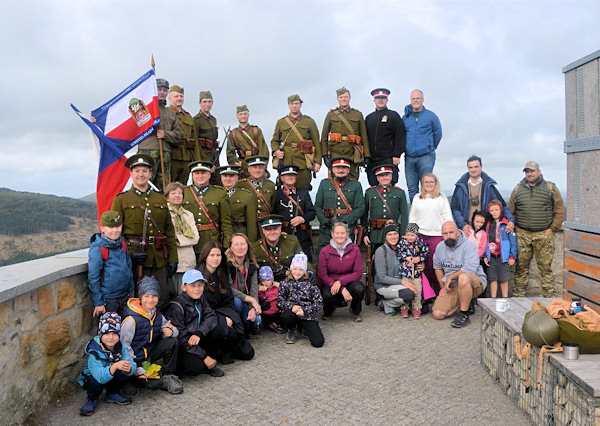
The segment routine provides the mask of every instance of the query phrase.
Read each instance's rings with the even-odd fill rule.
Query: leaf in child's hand
[[[154,379],[159,379],[160,377],[158,373],[161,369],[161,366],[160,366],[156,364],[151,364],[147,361],[142,362],[142,367],[145,371],[147,378]]]

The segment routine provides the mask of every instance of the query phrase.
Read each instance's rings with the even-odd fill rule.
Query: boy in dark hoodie
[[[122,235],[122,216],[117,212],[108,210],[101,215],[100,227],[101,233],[96,233],[91,236],[88,257],[88,281],[94,306],[93,317],[98,316],[106,312],[117,312],[121,315],[128,299],[134,296],[134,284],[131,260],[127,252],[126,244]]]

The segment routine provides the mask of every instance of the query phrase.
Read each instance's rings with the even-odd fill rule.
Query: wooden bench
[[[600,425],[600,355],[580,355],[578,360],[565,360],[561,353],[545,355],[542,367],[542,388],[538,391],[537,386],[539,370],[538,359],[539,349],[532,346],[528,364],[525,360],[519,360],[516,354],[514,336],[520,333],[525,313],[529,312],[533,303],[539,301],[546,305],[553,299],[517,297],[509,299],[510,307],[508,311],[501,313],[495,311],[495,299],[478,299],[478,305],[482,308],[481,331],[481,361],[487,371],[499,384],[507,395],[522,409],[529,414],[534,424],[555,425]],[[525,382],[527,364],[529,367],[530,387],[526,389]]]

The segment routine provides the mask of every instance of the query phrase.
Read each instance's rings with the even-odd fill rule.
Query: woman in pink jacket
[[[350,302],[350,314],[353,321],[358,322],[363,321],[360,313],[362,309],[362,302],[365,292],[365,285],[360,281],[363,271],[363,264],[359,247],[350,240],[347,223],[337,222],[332,227],[332,237],[329,244],[320,251],[318,263],[318,275],[323,285],[322,291],[324,306],[323,320],[329,319],[339,303]]]

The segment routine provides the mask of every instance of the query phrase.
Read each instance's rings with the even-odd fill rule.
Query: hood
[[[404,112],[406,116],[411,116],[413,112],[412,110],[412,106],[413,105],[409,104],[405,106],[404,111]],[[425,106],[423,106],[422,112],[426,110]]]
[[[347,247],[350,243],[352,243],[351,239],[348,237],[345,243],[343,244],[342,249],[343,250],[345,251]],[[338,250],[338,248],[334,242],[332,237],[332,239],[330,239],[330,244],[334,249]]]
[[[90,238],[90,246],[95,247],[106,247],[110,249],[113,249],[122,247],[123,235],[117,240],[111,240],[103,233],[94,233]]]
[[[457,241],[457,243],[455,247],[451,248],[447,246],[445,247],[449,250],[455,250],[459,248],[465,241],[468,241],[467,237],[465,235],[462,230],[459,230],[459,235]]]
[[[482,171],[481,175],[482,181],[482,183],[486,183],[488,182],[493,185],[497,185],[497,182],[492,178],[484,172]],[[464,174],[457,180],[457,181],[455,185],[465,184],[466,185],[469,178],[469,176],[468,172]]]

